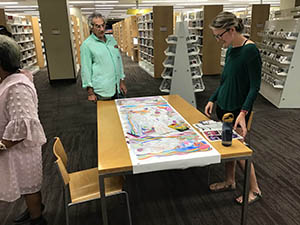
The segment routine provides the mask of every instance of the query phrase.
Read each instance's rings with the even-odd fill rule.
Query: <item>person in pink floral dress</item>
[[[42,158],[41,147],[46,141],[44,131],[38,117],[38,100],[36,90],[32,81],[32,75],[24,73],[20,71],[20,51],[17,43],[12,39],[4,35],[0,35],[0,181],[0,201],[12,202],[23,196],[28,209],[23,214],[22,222],[30,222],[31,225],[46,225],[47,223],[42,214],[41,192],[42,178]]]

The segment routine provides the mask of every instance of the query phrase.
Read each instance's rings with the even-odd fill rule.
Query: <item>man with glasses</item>
[[[87,89],[88,95],[88,100],[95,102],[98,100],[109,100],[117,98],[127,93],[126,86],[124,82],[125,75],[123,69],[122,59],[115,39],[110,35],[105,35],[105,25],[106,25],[104,17],[98,13],[93,13],[88,19],[89,26],[92,34],[83,42],[80,49],[81,51],[81,67],[82,87]]]

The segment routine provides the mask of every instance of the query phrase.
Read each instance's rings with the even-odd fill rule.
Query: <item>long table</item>
[[[122,129],[115,101],[97,101],[97,119],[98,141],[98,166],[102,213],[103,224],[108,225],[106,202],[105,193],[104,178],[110,176],[132,174],[133,170],[127,144]],[[243,199],[248,199],[249,189],[249,181],[252,150],[247,147],[241,142],[238,140],[233,140],[232,146],[228,147],[224,147],[220,142],[211,142],[211,144],[221,155],[221,162],[239,160],[245,160]],[[177,112],[183,116],[191,125],[200,121],[209,119],[207,117],[178,95],[169,95],[167,96],[163,96],[171,106],[175,108]],[[243,201],[241,220],[241,225],[246,225],[247,221],[248,201]]]

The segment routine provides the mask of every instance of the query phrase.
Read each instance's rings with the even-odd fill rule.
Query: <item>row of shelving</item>
[[[38,64],[39,56],[40,56],[36,46],[38,41],[36,38],[34,33],[38,31],[39,33],[39,27],[34,26],[33,20],[33,16],[20,16],[12,14],[5,14],[3,10],[1,15],[4,15],[4,18],[0,18],[2,22],[12,34],[13,39],[17,42],[20,47],[21,55],[21,68],[28,70],[34,73],[38,72],[40,68]]]
[[[72,39],[73,53],[75,60],[76,63],[75,64],[76,74],[78,74],[80,67],[81,62],[80,55],[81,37],[80,33],[80,29],[78,19],[75,15],[71,15],[70,17],[71,27],[71,35]]]
[[[163,80],[160,86],[160,92],[166,92],[172,94],[177,94],[196,107],[195,93],[204,91],[205,87],[202,78],[202,63],[199,54],[199,46],[196,45],[197,41],[197,37],[194,35],[189,35],[189,30],[186,22],[181,21],[176,23],[175,35],[170,35],[166,38],[166,42],[168,46],[165,51],[165,61],[163,62],[164,68],[161,76]]]
[[[219,47],[216,43],[216,41],[211,32],[210,26],[209,26],[211,22],[219,12],[223,11],[223,5],[206,5],[199,8],[193,11],[183,13],[183,21],[186,21],[189,34],[193,36],[197,40],[194,44],[198,48],[197,52],[199,57],[202,62],[202,66],[203,74],[207,75],[218,74],[221,72],[221,66],[212,66],[211,61],[219,61],[221,52]]]
[[[163,63],[164,69],[161,75],[163,79],[160,87],[160,91],[165,92],[170,92],[172,83],[173,73],[174,69],[176,72],[175,58],[181,57],[180,54],[176,54],[177,48],[182,49],[186,51],[188,65],[184,65],[189,68],[188,76],[192,79],[193,91],[196,92],[202,92],[205,87],[202,78],[202,71],[201,67],[202,65],[201,60],[199,56],[200,49],[197,45],[197,36],[185,34],[186,36],[183,45],[182,42],[179,43],[180,47],[177,46],[178,40],[179,39],[178,35],[170,35],[165,39],[168,44],[168,48],[164,51],[166,57]],[[182,74],[182,76],[186,76],[186,74]]]
[[[113,35],[116,40],[118,43],[119,48],[124,52],[125,52],[127,56],[131,57],[133,61],[138,61],[138,50],[137,48],[139,40],[138,39],[138,27],[139,25],[137,21],[137,16],[130,16],[123,20],[114,24],[113,25]],[[149,43],[144,40],[142,44],[145,48]],[[150,52],[149,52],[143,48],[144,55],[150,54]]]
[[[195,92],[202,92],[205,88],[203,80],[200,78],[196,78],[198,79],[194,79],[192,80],[193,90]],[[163,79],[162,84],[161,82],[160,88],[159,88],[161,92],[164,92],[169,93],[171,89],[172,79]],[[183,86],[182,88],[184,88]]]
[[[258,44],[263,62],[262,67],[262,81],[260,93],[272,103],[279,108],[300,108],[300,101],[298,96],[300,95],[299,84],[299,78],[298,74],[300,69],[298,63],[300,59],[300,46],[299,39],[300,21],[296,19],[279,19],[267,21],[266,23],[264,32],[261,32],[262,41]]]
[[[139,36],[138,40],[139,46],[139,55],[140,61],[143,61],[139,65],[151,75],[154,75],[154,50],[153,45],[154,47],[153,26],[153,12],[149,12],[149,13],[139,16],[137,20],[138,30]]]

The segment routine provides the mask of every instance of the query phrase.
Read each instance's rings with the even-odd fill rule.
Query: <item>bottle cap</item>
[[[222,120],[223,122],[232,123],[234,119],[234,115],[231,113],[227,113],[223,115]]]

